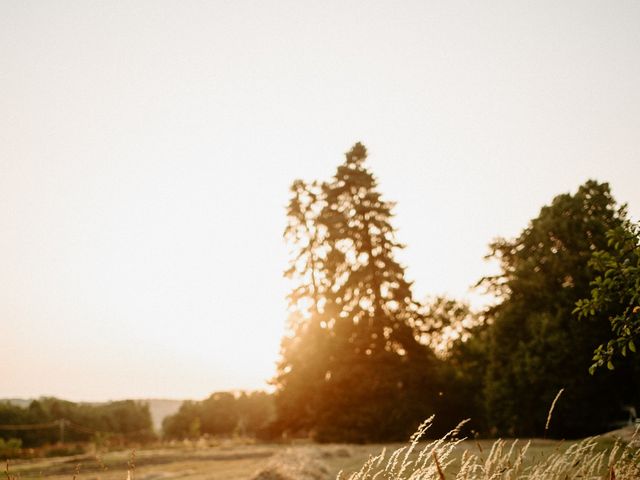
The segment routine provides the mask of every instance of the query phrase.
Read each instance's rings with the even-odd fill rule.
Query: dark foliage
[[[130,400],[112,402],[101,404],[76,403],[54,398],[42,398],[31,402],[26,409],[9,403],[0,403],[0,425],[20,425],[16,430],[6,429],[0,430],[0,438],[12,438],[21,439],[23,447],[32,447],[59,442],[63,434],[65,442],[80,442],[109,437],[125,442],[149,441],[155,437],[148,405]],[[60,422],[65,423],[61,428]]]
[[[163,433],[166,438],[178,439],[197,438],[202,435],[221,436],[239,435],[246,436],[261,437],[268,434],[268,428],[273,419],[273,400],[272,395],[262,392],[255,392],[235,394],[227,392],[217,392],[201,402],[186,401],[176,414],[166,417],[163,422]]]
[[[499,435],[531,436],[543,434],[549,407],[559,388],[565,388],[564,393],[555,410],[551,435],[563,437],[576,437],[603,431],[612,427],[623,406],[638,401],[638,376],[634,374],[635,366],[628,363],[613,372],[606,371],[594,376],[587,374],[594,348],[610,337],[610,326],[606,319],[594,318],[578,320],[572,313],[578,300],[589,296],[591,282],[595,276],[590,260],[594,251],[609,251],[606,232],[619,227],[623,222],[624,210],[617,207],[607,185],[588,180],[574,195],[566,194],[557,196],[550,205],[543,207],[540,213],[515,240],[498,239],[491,245],[492,255],[500,261],[503,272],[499,275],[486,280],[486,284],[501,297],[501,303],[490,311],[489,350],[485,389],[488,421]]]
[[[594,362],[591,368],[592,374],[599,367],[606,365],[609,369],[614,370],[614,357],[619,356],[625,357],[638,351],[636,345],[640,337],[640,224],[635,225],[629,221],[607,233],[608,249],[595,252],[590,261],[590,266],[596,274],[590,285],[592,288],[590,297],[580,300],[577,304],[575,312],[584,320],[605,319],[610,323],[613,337],[606,343],[600,344],[594,353]]]
[[[294,255],[286,275],[296,282],[289,299],[290,311],[289,334],[282,342],[282,359],[275,379],[278,425],[283,432],[312,434],[319,441],[377,441],[406,438],[419,422],[434,411],[439,387],[437,360],[430,349],[418,341],[417,319],[421,316],[402,266],[394,259],[394,252],[403,247],[397,242],[391,222],[393,204],[382,199],[373,176],[365,166],[366,148],[360,142],[351,149],[331,180],[325,183],[294,181],[288,212],[288,223],[285,236],[294,246]]]

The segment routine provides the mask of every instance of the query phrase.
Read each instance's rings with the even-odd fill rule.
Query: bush
[[[20,439],[14,438],[7,439],[7,440],[0,438],[0,459],[4,459],[15,458],[20,456],[22,451],[22,442]]]

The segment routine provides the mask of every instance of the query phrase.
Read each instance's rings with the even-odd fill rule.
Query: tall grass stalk
[[[546,422],[545,426],[544,437],[546,438],[550,424],[553,412],[553,411],[558,400],[562,394],[565,388],[561,388],[556,395],[551,405],[548,413]]]
[[[640,426],[635,432],[630,442],[624,443],[618,441],[609,449],[604,449],[596,436],[574,443],[549,455],[538,457],[528,454],[531,441],[519,446],[518,440],[508,442],[500,439],[494,442],[486,458],[466,450],[460,452],[462,439],[457,439],[462,423],[443,438],[423,444],[418,442],[431,425],[432,418],[420,426],[409,445],[387,454],[384,450],[380,455],[370,458],[359,471],[345,477],[338,475],[338,479],[347,480],[561,480],[573,479],[590,480],[636,480],[640,478]]]

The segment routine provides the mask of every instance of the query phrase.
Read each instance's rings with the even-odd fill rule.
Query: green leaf
[[[607,363],[607,368],[610,370],[614,370],[614,366],[612,362],[611,361],[610,359]]]
[[[636,348],[634,343],[633,340],[630,340],[628,344],[629,350],[635,353],[636,352]]]

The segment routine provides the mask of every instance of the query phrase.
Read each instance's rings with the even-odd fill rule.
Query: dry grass
[[[379,455],[372,457],[356,472],[346,476],[340,474],[338,478],[349,480],[444,480],[448,479],[465,480],[564,480],[572,479],[593,480],[636,480],[640,478],[640,441],[638,429],[628,443],[617,441],[605,449],[597,437],[589,438],[537,455],[530,452],[531,441],[522,444],[517,440],[510,441],[495,440],[487,451],[480,447],[475,451],[461,449],[463,440],[457,438],[461,425],[441,439],[421,445],[419,441],[430,426],[432,419],[428,419],[420,428],[409,445],[397,449],[389,454],[384,450]]]
[[[608,437],[594,438],[572,443],[544,439],[504,441],[481,440],[475,441],[458,439],[456,430],[440,440],[426,442],[420,440],[431,424],[425,423],[408,444],[368,445],[267,445],[225,444],[135,451],[135,460],[130,451],[109,452],[101,456],[82,456],[13,461],[3,474],[7,480],[91,480],[126,480],[128,469],[132,469],[131,480],[168,480],[172,479],[209,480],[329,480],[337,477],[346,480],[428,480],[466,480],[607,479],[625,480],[640,478],[640,458],[638,436],[620,441]]]

